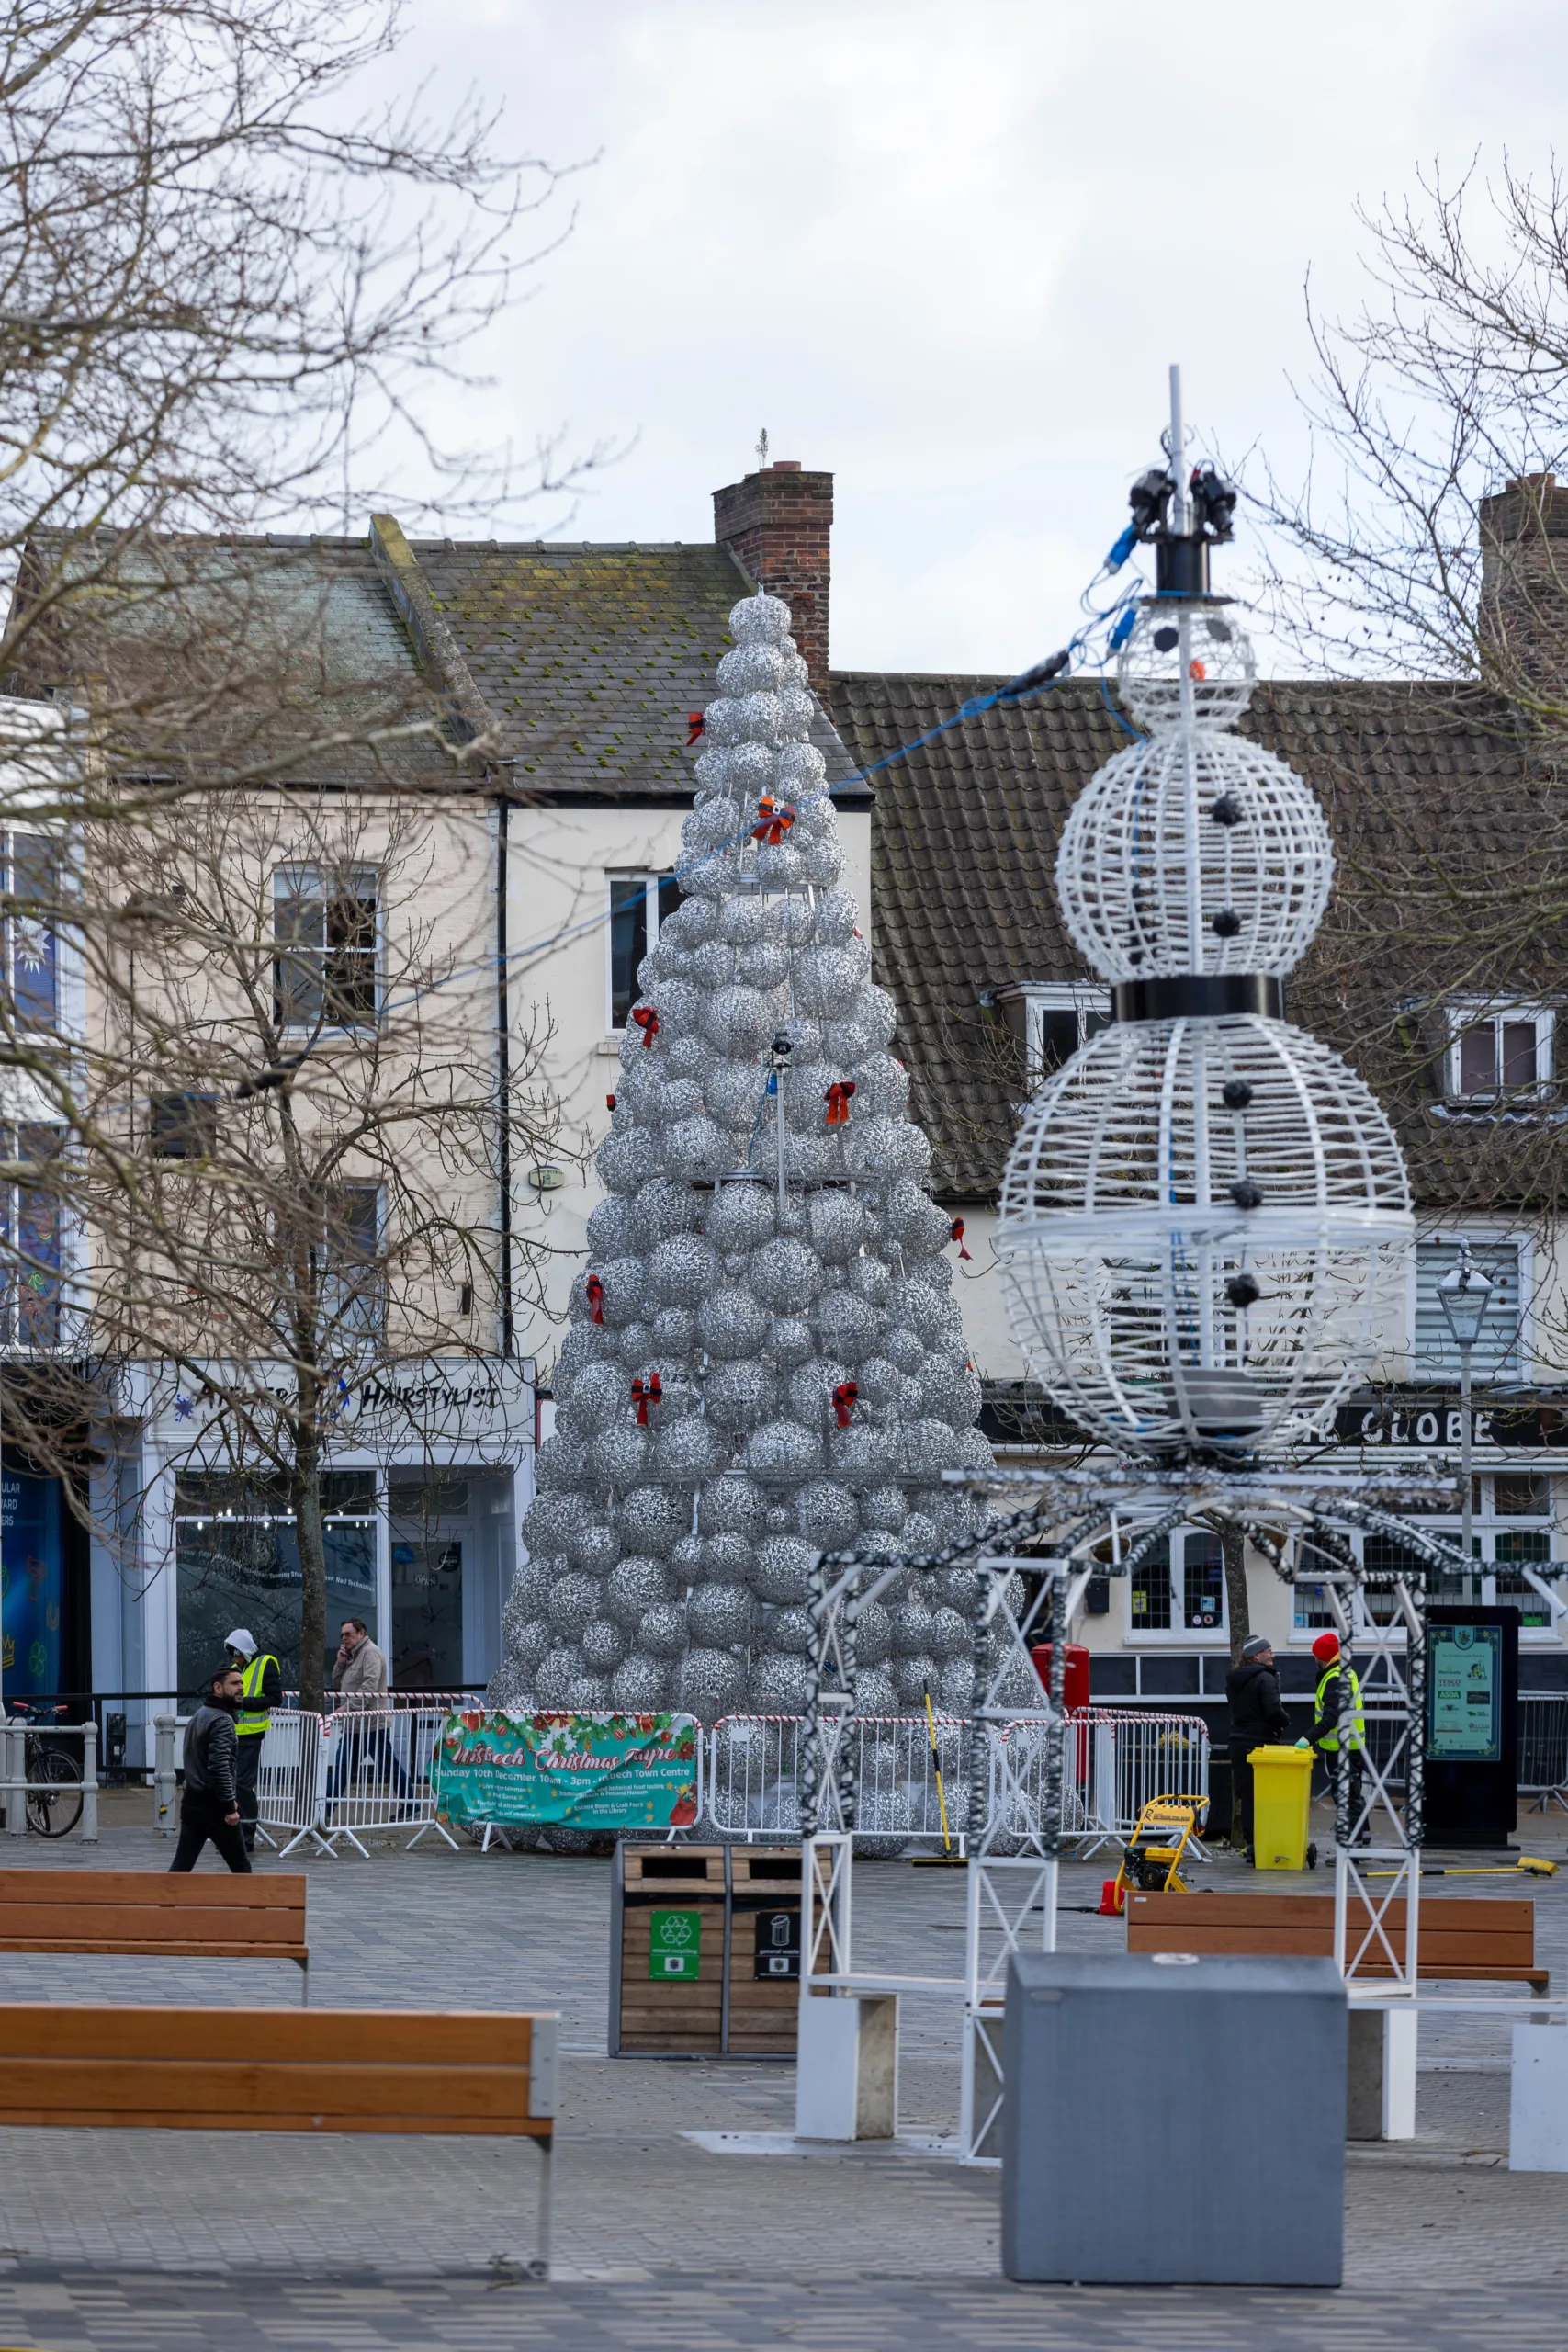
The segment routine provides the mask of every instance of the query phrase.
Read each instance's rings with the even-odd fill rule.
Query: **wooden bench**
[[[1333,1956],[1334,1895],[1248,1893],[1128,1894],[1126,1913],[1128,1951]],[[1419,1907],[1418,1978],[1523,1983],[1542,1993],[1549,1987],[1549,1972],[1535,1965],[1533,1902],[1528,1898],[1422,1896]],[[1391,1977],[1393,1969],[1376,1939],[1356,1968],[1357,1978]],[[1354,1954],[1371,1922],[1363,1900],[1352,1896],[1348,1923],[1348,1951]],[[1384,1927],[1395,1951],[1402,1950],[1405,1905],[1402,1897],[1390,1905]]]
[[[293,1961],[301,1970],[301,2003],[309,2000],[309,1953],[306,1937],[306,1878],[303,1873],[203,1875],[65,1869],[0,1869],[0,1951],[237,1959],[274,1958]]]
[[[520,2136],[534,2141],[542,2155],[538,2256],[523,2266],[531,2276],[548,2276],[551,2152],[558,2101],[558,2018],[556,2015],[307,2010],[0,2004],[0,2126]]]

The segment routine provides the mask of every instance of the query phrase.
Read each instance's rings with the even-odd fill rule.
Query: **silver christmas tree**
[[[908,1116],[908,1078],[893,1055],[894,1002],[874,983],[852,897],[838,886],[843,862],[821,753],[808,741],[815,707],[783,602],[761,593],[737,605],[696,769],[699,797],[683,830],[682,899],[638,972],[642,997],[626,1026],[611,1129],[596,1158],[607,1198],[594,1210],[557,1372],[557,1431],[541,1452],[521,1566],[503,1614],[508,1657],[491,1685],[491,1701],[593,1711],[683,1707],[709,1723],[728,1712],[797,1713],[806,1697],[814,1556],[868,1535],[917,1557],[972,1533],[976,1505],[939,1484],[943,1468],[988,1466],[991,1451],[975,1428],[981,1395],[952,1293],[953,1226],[926,1191],[931,1147]],[[863,1713],[969,1707],[972,1679],[970,1571],[907,1574],[858,1623],[855,1703]]]

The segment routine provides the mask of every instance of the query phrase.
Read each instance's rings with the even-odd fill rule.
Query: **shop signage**
[[[531,1447],[535,1437],[533,1365],[529,1360],[491,1357],[425,1357],[367,1369],[360,1375],[345,1366],[323,1411],[323,1433],[330,1453],[366,1451],[391,1455],[491,1449],[512,1457]],[[194,1461],[216,1445],[227,1467],[242,1442],[246,1415],[292,1408],[295,1392],[287,1366],[259,1363],[242,1368],[214,1361],[206,1370],[183,1373],[164,1364],[129,1365],[120,1377],[120,1409],[131,1417],[159,1424],[166,1442],[189,1448]]]
[[[1455,1451],[1462,1444],[1463,1415],[1457,1396],[1410,1391],[1352,1401],[1337,1412],[1335,1433],[1339,1444],[1420,1451]],[[1568,1445],[1568,1405],[1536,1402],[1473,1407],[1471,1414],[1472,1444],[1524,1450]]]
[[[662,1828],[693,1825],[698,1814],[698,1727],[691,1716],[667,1713],[595,1714],[473,1709],[449,1714],[434,1760],[438,1810],[455,1823],[513,1825],[557,1823],[586,1829]]]

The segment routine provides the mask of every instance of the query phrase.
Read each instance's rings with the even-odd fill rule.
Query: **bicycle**
[[[51,1742],[51,1734],[37,1722],[37,1710],[27,1701],[12,1700],[6,1702],[10,1717],[28,1722],[24,1745],[23,1776],[27,1781],[26,1808],[28,1828],[45,1838],[62,1838],[77,1826],[83,1811],[81,1758]],[[63,1702],[45,1711],[56,1720],[69,1712]]]

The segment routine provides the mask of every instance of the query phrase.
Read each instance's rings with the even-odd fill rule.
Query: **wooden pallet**
[[[1127,1950],[1132,1952],[1181,1951],[1283,1956],[1333,1956],[1334,1897],[1330,1894],[1130,1892],[1126,1902]],[[1419,1906],[1418,1970],[1419,1978],[1525,1983],[1537,1992],[1548,1989],[1551,1973],[1535,1965],[1533,1901],[1526,1897],[1422,1896]],[[1353,1895],[1348,1921],[1349,1949],[1356,1951],[1371,1922],[1363,1900]],[[1355,1971],[1359,1977],[1391,1976],[1394,1972],[1375,1939]],[[1390,1904],[1383,1927],[1397,1954],[1404,1935],[1405,1905],[1403,1897]]]

